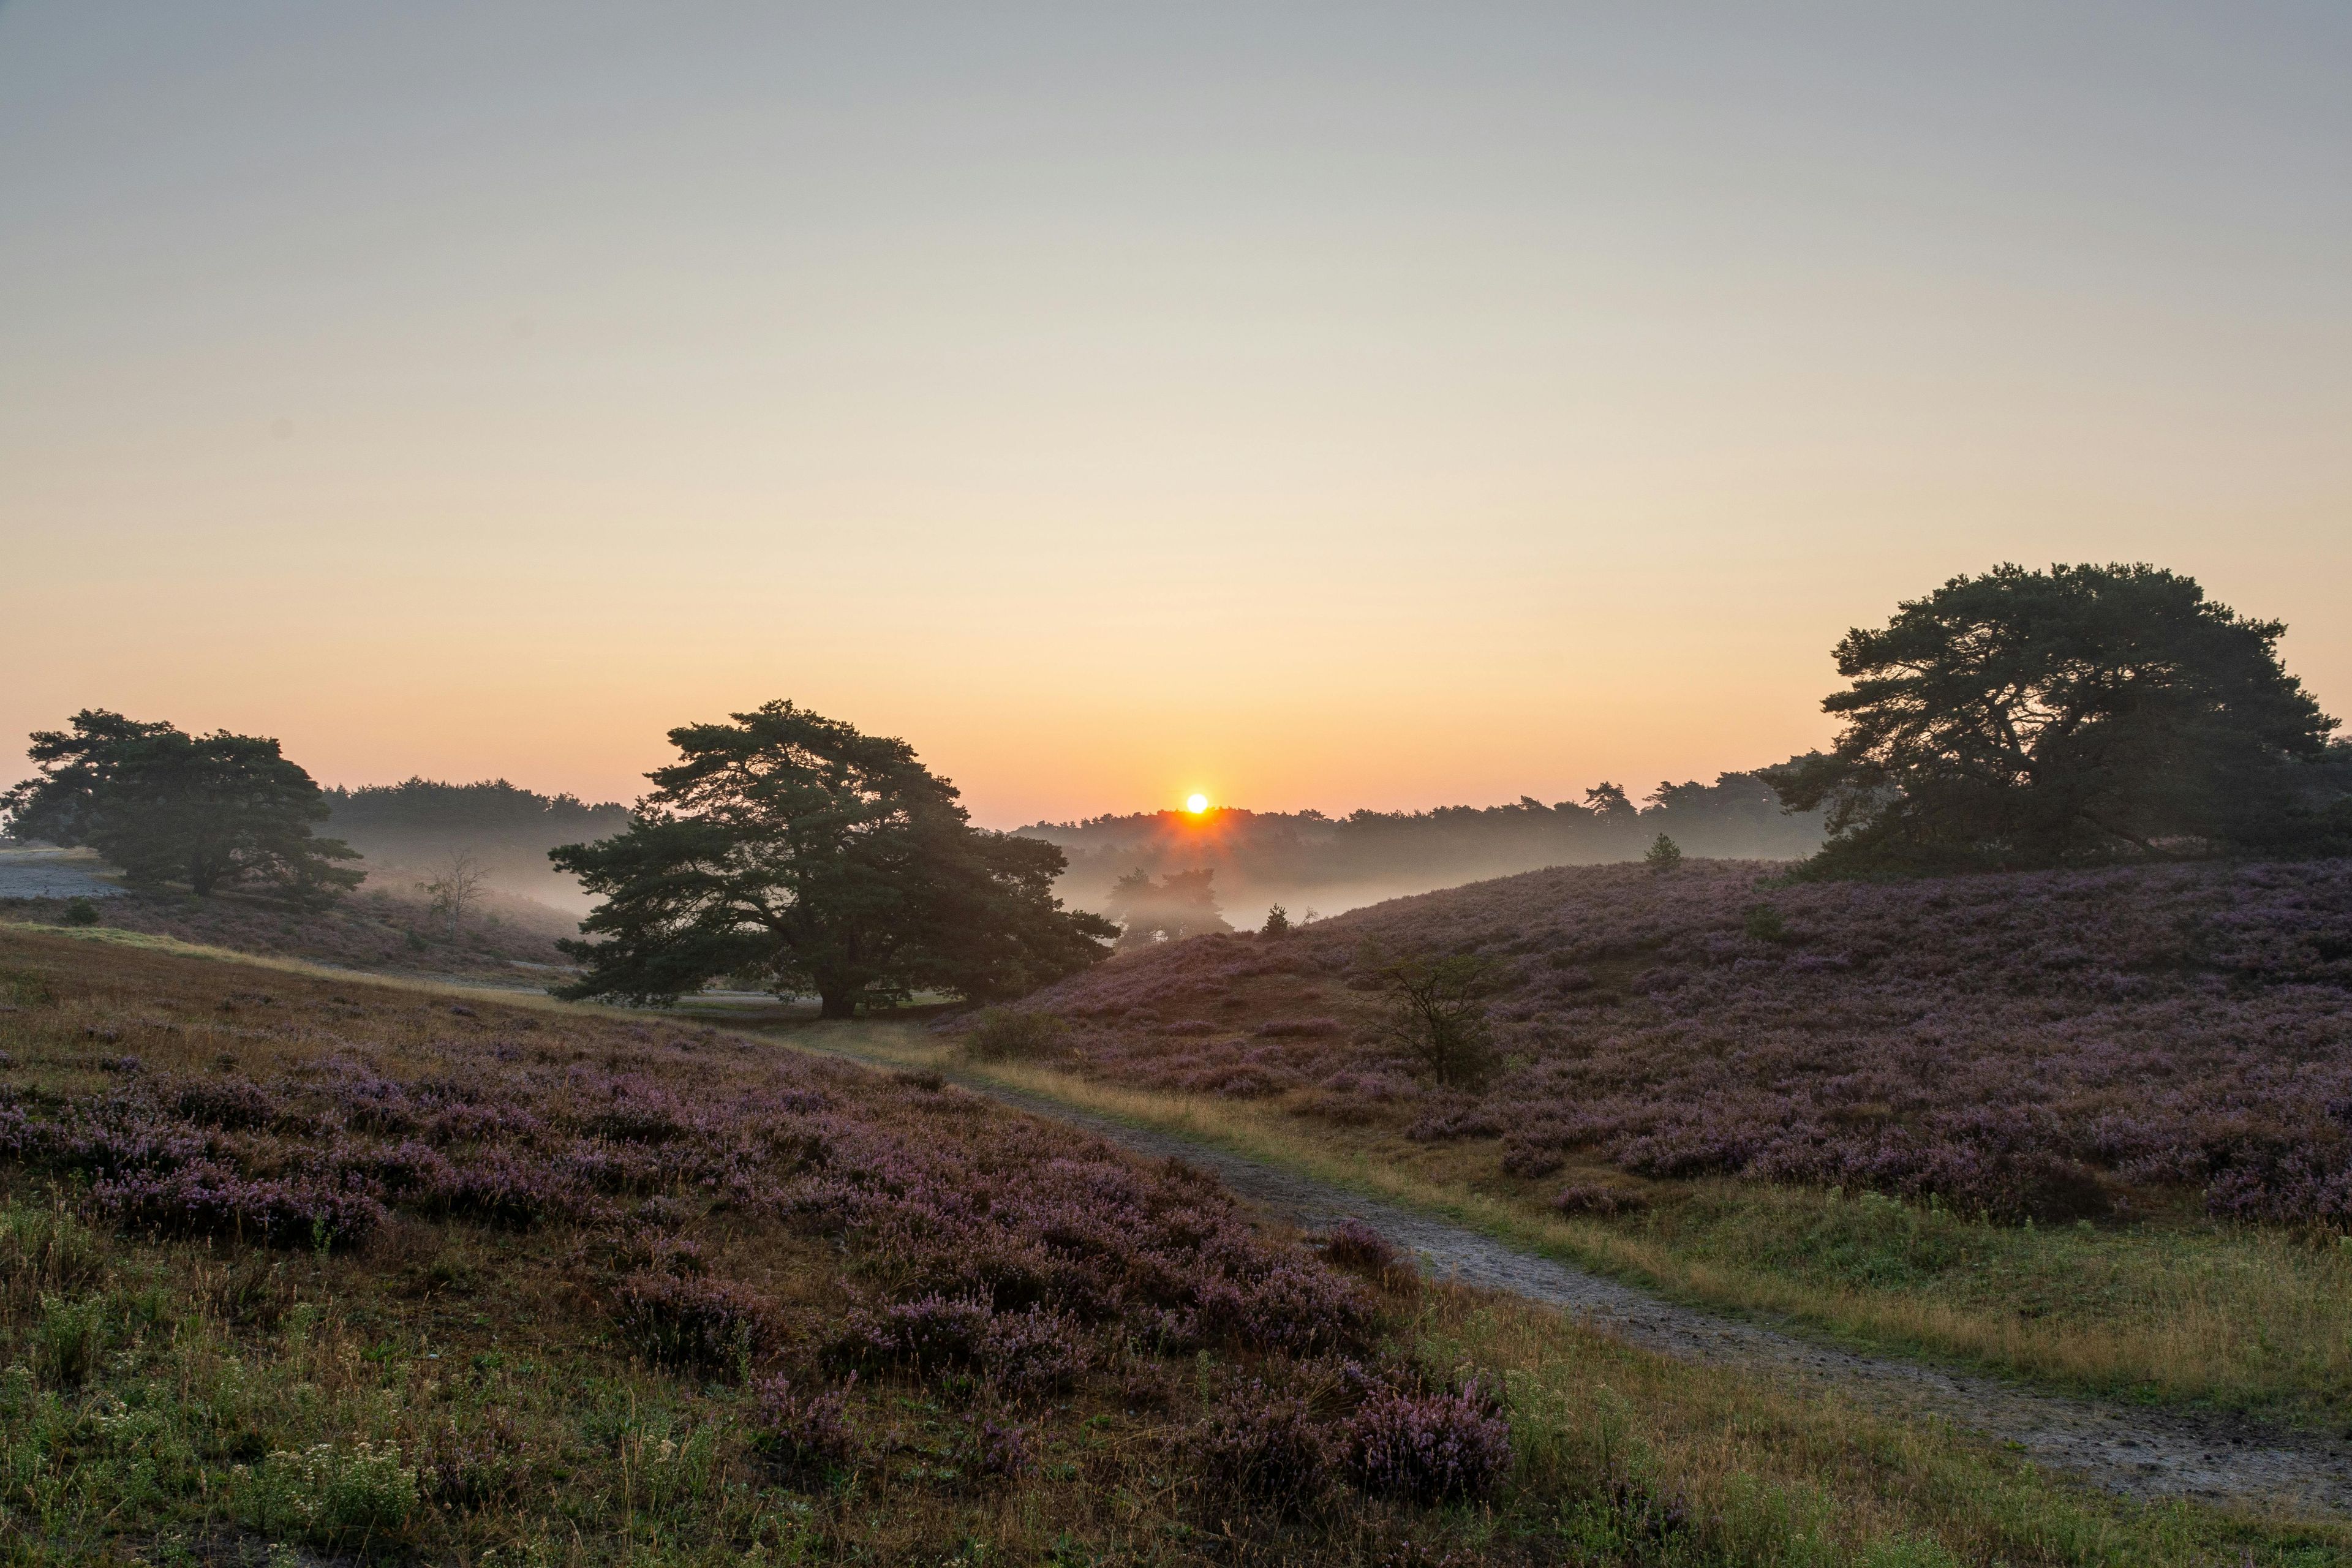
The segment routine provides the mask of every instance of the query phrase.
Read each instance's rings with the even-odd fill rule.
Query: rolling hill
[[[2352,1229],[2352,861],[2196,864],[1884,883],[1787,883],[1771,863],[1696,860],[1665,876],[1633,865],[1559,868],[1390,901],[1276,937],[1206,936],[1120,956],[1023,1004],[1066,1021],[1074,1063],[1089,1075],[1134,1085],[1267,1101],[1311,1121],[1384,1128],[1424,1144],[1491,1140],[1504,1174],[1538,1178],[1577,1157],[1635,1178],[1727,1175],[1891,1193],[2008,1220],[2126,1214],[2193,1193],[2215,1216]],[[1445,1090],[1420,1078],[1383,1032],[1379,969],[1388,958],[1475,953],[1491,963],[1489,1020],[1501,1067],[1483,1089]]]

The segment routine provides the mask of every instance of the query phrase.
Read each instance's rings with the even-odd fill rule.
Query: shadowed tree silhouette
[[[89,845],[140,884],[185,883],[199,898],[235,887],[258,887],[309,904],[329,902],[362,880],[362,872],[334,863],[358,858],[340,840],[316,837],[310,825],[330,816],[320,790],[306,771],[282,755],[277,740],[221,731],[194,736],[165,721],[136,721],[107,710],[86,710],[74,715],[69,731],[35,732],[28,754],[41,771],[0,796],[0,807],[15,834],[67,847]]]
[[[1980,577],[1955,577],[1928,597],[1906,603],[1884,629],[1852,629],[1835,648],[1838,670],[1853,683],[1822,704],[1846,721],[1835,748],[1774,769],[1771,782],[1789,810],[1827,809],[1831,839],[1811,865],[1817,875],[2046,866],[2221,847],[2283,848],[2326,841],[2332,828],[2309,799],[2336,723],[2281,666],[2275,649],[2284,624],[2249,619],[2207,599],[2194,580],[2147,565],[2057,565],[2043,573],[2007,563]]]
[[[780,700],[721,724],[688,725],[668,732],[681,760],[647,775],[656,788],[638,804],[629,830],[605,841],[557,847],[550,858],[604,900],[582,924],[587,939],[562,944],[587,970],[560,994],[667,1002],[721,976],[748,976],[781,995],[818,994],[825,1018],[849,1018],[859,1005],[902,1000],[919,988],[977,1000],[1018,994],[1101,959],[1117,930],[1096,915],[1062,910],[1050,887],[1066,862],[1055,846],[972,828],[953,785],[927,770],[903,741],[869,735]]]

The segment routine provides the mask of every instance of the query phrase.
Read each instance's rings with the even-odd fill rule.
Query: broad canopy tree
[[[193,736],[164,721],[137,721],[106,710],[86,710],[75,715],[68,731],[35,732],[28,753],[41,772],[0,795],[0,807],[15,834],[67,847],[91,846],[137,884],[184,883],[199,897],[235,887],[261,887],[308,904],[330,901],[360,882],[362,872],[336,863],[359,858],[341,841],[315,837],[310,825],[331,815],[320,790],[305,770],[282,755],[278,740],[221,732]]]
[[[724,722],[690,725],[669,731],[680,761],[646,775],[655,786],[619,837],[553,849],[550,858],[604,900],[582,922],[586,939],[562,944],[586,973],[560,994],[664,1003],[727,976],[785,995],[818,994],[825,1018],[850,1018],[859,1005],[899,1000],[920,989],[983,1000],[1019,994],[1100,960],[1117,929],[1094,915],[1063,910],[1051,889],[1066,860],[1055,845],[973,828],[952,784],[930,773],[902,740],[865,735],[850,725],[778,700]]]
[[[1852,629],[1834,649],[1839,673],[1853,683],[1822,704],[1846,722],[1833,751],[1795,760],[1769,774],[1786,809],[1827,808],[1830,840],[1811,866],[1818,875],[2021,868],[2218,848],[2278,851],[2314,847],[2332,830],[2312,796],[2336,720],[2326,717],[2276,657],[2283,623],[2248,619],[2207,598],[2194,580],[2147,565],[2057,565],[2043,573],[2007,563],[1979,577],[1957,576],[1927,598],[1904,603],[1884,629]]]

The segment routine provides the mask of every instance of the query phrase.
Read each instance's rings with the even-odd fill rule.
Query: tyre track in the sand
[[[1880,1413],[1948,1422],[2012,1446],[2027,1458],[2141,1500],[2185,1498],[2217,1503],[2285,1502],[2302,1510],[2352,1517],[2352,1444],[2216,1417],[2158,1411],[2041,1392],[2000,1380],[1895,1358],[1854,1352],[1662,1299],[1643,1290],[1511,1246],[1454,1222],[1396,1206],[1200,1141],[1134,1124],[951,1069],[941,1070],[950,1081],[1024,1111],[1091,1132],[1140,1155],[1177,1158],[1214,1172],[1231,1191],[1280,1220],[1311,1230],[1356,1218],[1416,1256],[1430,1276],[1550,1304],[1631,1345],[1689,1361],[1760,1372]],[[877,1068],[902,1066],[851,1050],[818,1047]]]

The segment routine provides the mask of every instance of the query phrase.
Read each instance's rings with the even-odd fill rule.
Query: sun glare
[[[1197,815],[1205,812],[1209,805],[1208,797],[1204,794],[1195,793],[1188,796],[1185,803],[1186,808],[1189,812]]]

